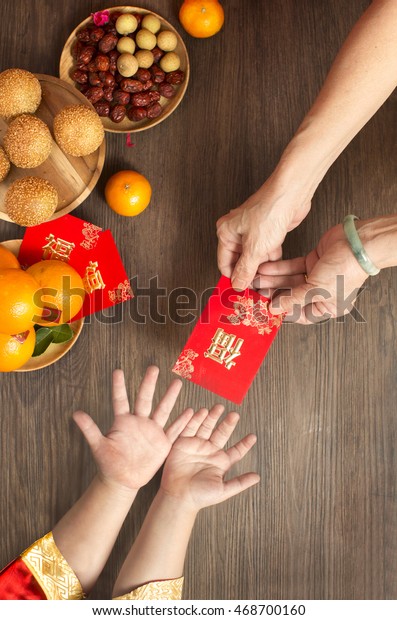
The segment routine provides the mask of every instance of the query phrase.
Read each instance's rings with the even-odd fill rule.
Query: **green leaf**
[[[52,331],[53,338],[53,342],[58,344],[59,343],[64,343],[70,341],[73,337],[73,332],[69,324],[61,324],[63,325],[54,326],[49,329]]]
[[[33,353],[33,357],[41,356],[46,350],[53,340],[53,335],[51,329],[47,327],[40,327],[36,332],[36,342],[35,347]]]

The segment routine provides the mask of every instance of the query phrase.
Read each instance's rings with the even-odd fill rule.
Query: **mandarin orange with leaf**
[[[34,277],[38,284],[37,303],[39,307],[35,319],[35,323],[45,326],[53,326],[69,322],[81,309],[84,302],[85,292],[83,280],[77,271],[67,263],[59,260],[43,260],[34,264],[27,269],[27,273]]]
[[[185,0],[180,8],[179,17],[180,22],[187,33],[196,38],[205,38],[210,37],[219,32],[223,25],[224,21],[224,11],[222,5],[216,0]]]
[[[36,294],[39,287],[38,283],[32,276],[21,269],[10,268],[0,269],[0,333],[10,334],[9,335],[22,333],[32,328],[38,308],[36,304]]]
[[[105,187],[105,198],[109,207],[117,213],[124,216],[135,216],[141,213],[150,203],[152,192],[151,186],[148,180],[141,174],[132,170],[124,170],[116,173],[109,178]]]
[[[32,357],[36,340],[34,328],[21,334],[11,335],[0,333],[0,372],[8,372],[16,370],[24,366],[28,360]]]

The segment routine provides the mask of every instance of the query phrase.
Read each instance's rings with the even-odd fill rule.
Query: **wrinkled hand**
[[[310,200],[297,196],[289,197],[274,190],[271,178],[242,205],[219,219],[217,223],[218,247],[218,266],[223,276],[231,278],[233,287],[237,290],[243,290],[250,286],[261,263],[279,260],[282,254],[281,247],[287,233],[299,225],[309,212],[311,204]]]
[[[216,404],[211,410],[201,409],[195,414],[182,432],[173,446],[164,466],[161,484],[161,490],[166,494],[176,499],[189,509],[195,511],[208,506],[219,503],[241,492],[259,482],[259,476],[254,473],[243,474],[225,482],[224,477],[232,466],[240,461],[249,451],[256,442],[256,435],[248,435],[228,449],[223,449],[238,423],[239,417],[237,413],[229,413],[221,423],[215,428],[225,407]]]
[[[97,425],[88,414],[81,411],[74,413],[73,417],[90,447],[102,480],[106,483],[136,491],[147,483],[162,465],[170,450],[172,445],[193,415],[193,409],[187,409],[164,432],[164,427],[168,420],[183,383],[179,380],[173,381],[151,415],[154,394],[159,372],[158,367],[150,366],[147,371],[138,391],[133,412],[130,410],[123,370],[115,370],[113,374],[113,400],[114,422],[108,433],[103,435]]]
[[[305,257],[263,264],[259,266],[254,285],[263,295],[271,295],[275,290],[270,307],[273,314],[287,313],[286,320],[305,324],[309,324],[348,314],[352,309],[359,290],[368,276],[362,269],[354,256],[346,239],[342,225],[337,225],[326,232],[321,238],[316,248]],[[276,289],[287,289],[279,293]]]

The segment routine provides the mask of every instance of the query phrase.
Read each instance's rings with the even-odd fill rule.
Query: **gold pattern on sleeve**
[[[83,590],[77,577],[55,544],[52,533],[52,531],[37,541],[21,554],[21,559],[36,579],[48,600],[76,600],[84,598]]]
[[[112,600],[180,600],[182,596],[182,591],[184,578],[182,577],[177,579],[152,582],[143,585],[122,596],[118,597]]]

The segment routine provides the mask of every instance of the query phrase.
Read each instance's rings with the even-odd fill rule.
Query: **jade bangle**
[[[362,268],[368,275],[375,276],[380,272],[380,269],[376,267],[369,257],[364,248],[354,223],[354,220],[360,219],[357,216],[350,214],[343,219],[343,228],[351,249],[356,259]]]

